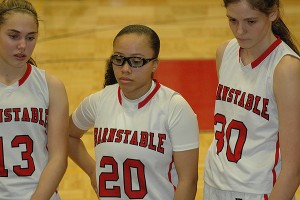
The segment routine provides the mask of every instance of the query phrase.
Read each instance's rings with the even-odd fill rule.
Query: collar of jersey
[[[262,53],[259,57],[250,64],[252,68],[253,69],[259,65],[275,48],[279,45],[282,41],[279,36],[277,36],[275,35],[277,39]],[[242,62],[241,59],[240,55],[241,47],[239,50],[239,60],[240,64]]]
[[[18,83],[20,87],[25,81],[26,81],[30,74],[32,70],[32,68],[31,64],[27,63],[27,68],[25,73],[21,79],[19,79]]]
[[[23,76],[16,82],[8,86],[4,84],[0,83],[1,86],[4,85],[2,86],[8,90],[12,90],[11,91],[19,87],[20,86],[26,81],[30,74],[32,70],[32,66],[28,63],[27,62],[27,67],[25,72]]]
[[[155,82],[155,87],[142,101],[138,103],[138,109],[139,109],[146,105],[156,93],[159,89],[161,85],[160,84],[157,80],[154,79],[153,81]],[[122,88],[118,87],[118,99],[121,106],[122,104],[122,96],[121,89]]]

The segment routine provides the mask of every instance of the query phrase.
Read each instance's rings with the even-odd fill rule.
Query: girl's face
[[[242,0],[235,3],[232,3],[227,6],[227,16],[229,20],[229,25],[231,29],[241,48],[248,49],[255,47],[259,44],[258,46],[263,45],[269,45],[270,40],[274,37],[271,29],[272,23],[277,17],[277,12],[274,12],[268,15],[259,11],[259,10],[254,9],[250,6],[246,0]]]
[[[157,68],[158,64],[158,60],[154,60],[149,62],[143,66],[138,68],[132,68],[126,61],[123,66],[118,66],[113,64],[113,68],[115,76],[125,96],[129,99],[136,99],[144,95],[150,89],[152,82],[152,75]],[[127,57],[138,57],[148,59],[153,58],[154,53],[150,46],[149,37],[132,33],[120,36],[115,40],[113,48],[113,54],[122,56]]]
[[[0,27],[0,66],[12,66],[17,68],[26,66],[26,62],[28,61],[31,56],[36,44],[37,39],[38,29],[37,25],[33,16],[25,13],[14,12],[10,11],[5,17],[6,19],[4,23]]]

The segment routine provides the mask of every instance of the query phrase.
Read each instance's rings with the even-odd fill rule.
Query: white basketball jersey
[[[32,65],[28,64],[26,73],[19,81],[9,86],[0,83],[0,200],[28,200],[36,189],[40,176],[48,160],[47,143],[47,122],[49,99],[48,88],[44,70],[39,69]]]
[[[168,88],[159,84],[153,82],[150,91],[139,99],[135,100],[126,99],[117,84],[108,86],[101,91],[89,96],[84,100],[73,114],[73,121],[81,130],[87,130],[93,126],[94,128],[94,137],[96,160],[97,181],[101,200],[106,199],[115,200],[124,199],[165,200],[172,200],[177,186],[178,179],[172,156],[173,151],[183,151],[198,148],[199,143],[198,138],[199,131],[196,116],[189,105],[182,96]]]
[[[240,47],[234,38],[226,47],[219,72],[219,82],[216,94],[215,114],[214,118],[215,124],[215,137],[208,151],[205,166],[205,182],[211,186],[222,190],[235,191],[258,194],[269,194],[280,172],[281,166],[281,159],[279,147],[278,128],[278,112],[273,91],[273,76],[276,66],[283,56],[288,54],[299,58],[279,37],[262,55],[253,62],[246,66],[243,65],[240,59],[239,54]]]

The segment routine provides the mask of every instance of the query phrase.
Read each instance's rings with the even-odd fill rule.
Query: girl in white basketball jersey
[[[223,44],[218,48],[216,57],[219,82],[217,89],[214,121],[215,125],[215,137],[208,151],[205,166],[205,178],[204,200],[210,200],[292,200],[300,182],[300,131],[300,65],[299,52],[292,39],[288,29],[281,18],[279,8],[280,4],[279,0],[223,0],[226,8],[230,27],[235,38]]]
[[[66,92],[64,86],[61,81],[51,75],[45,73],[45,71],[37,68],[35,63],[31,56],[36,44],[38,35],[38,27],[39,23],[37,14],[33,6],[28,2],[24,0],[4,0],[0,5],[0,200],[56,200],[60,199],[57,190],[58,185],[67,167],[67,148],[68,104]]]
[[[161,84],[152,78],[158,66],[158,58],[160,43],[158,35],[149,27],[142,25],[129,25],[121,30],[114,39],[113,46],[113,53],[108,63],[104,89],[85,98],[72,115],[70,122],[70,157],[89,175],[95,191],[101,200],[107,199],[112,200],[122,199],[167,200],[191,200],[195,198],[197,188],[198,162],[198,137],[199,131],[196,116],[189,105],[181,95]],[[89,156],[80,138],[90,128],[94,128],[94,141],[96,156],[95,160]]]

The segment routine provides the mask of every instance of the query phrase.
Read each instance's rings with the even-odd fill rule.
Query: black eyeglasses
[[[152,61],[156,59],[157,59],[157,57],[148,59],[143,58],[139,57],[126,57],[119,55],[112,55],[110,59],[111,62],[115,65],[119,66],[123,66],[125,64],[126,60],[127,62],[130,66],[131,67],[135,68],[139,68]]]

